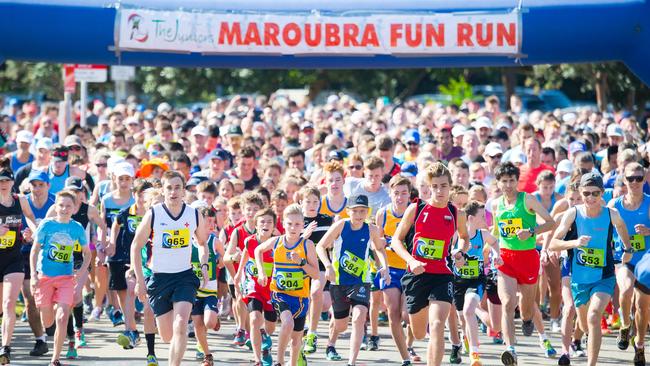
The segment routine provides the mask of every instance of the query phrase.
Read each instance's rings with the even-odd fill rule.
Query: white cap
[[[17,132],[16,138],[16,142],[19,143],[25,142],[31,144],[33,143],[34,136],[32,132],[26,130],[22,130]]]
[[[512,127],[509,123],[505,121],[502,121],[497,124],[495,129],[499,130],[500,129],[504,129],[510,130]]]
[[[556,170],[558,172],[572,173],[574,168],[573,164],[570,160],[566,159],[564,159],[558,163]]]
[[[460,124],[456,124],[452,129],[451,133],[454,138],[464,135],[467,130],[464,126]]]
[[[170,104],[166,102],[163,102],[159,104],[157,108],[157,112],[158,114],[162,114],[171,112],[172,108]]]
[[[139,122],[136,118],[131,116],[132,117],[127,117],[124,122],[125,125],[134,124],[139,124]]]
[[[526,157],[524,153],[522,152],[518,152],[520,153],[515,153],[511,155],[510,161],[513,163],[525,163],[526,161]]]
[[[334,104],[338,102],[339,100],[339,96],[334,94],[329,96],[328,96],[327,100],[327,104]]]
[[[36,150],[43,149],[52,150],[53,146],[53,143],[51,139],[47,137],[45,137],[39,139],[36,145]]]
[[[122,162],[115,166],[115,167],[112,172],[115,177],[128,176],[132,178],[135,177],[135,172],[133,167],[130,163],[126,162]]]
[[[575,113],[571,112],[563,115],[562,118],[563,122],[567,123],[572,124],[577,120],[577,116]]]
[[[624,137],[624,134],[623,130],[620,125],[616,124],[610,124],[607,128],[606,132],[607,136],[611,136]]]
[[[207,201],[202,200],[196,200],[190,204],[190,206],[196,209],[207,208],[211,206],[206,202]]]
[[[485,154],[486,155],[491,157],[496,155],[503,154],[503,151],[500,144],[495,142],[490,142],[486,147],[484,152]]]
[[[481,129],[482,128],[487,128],[491,130],[493,127],[491,120],[488,117],[482,116],[478,118],[477,118],[475,122],[472,123],[472,127],[474,127],[477,131]]]
[[[117,166],[122,163],[124,163],[127,161],[123,158],[125,157],[117,156],[111,156],[107,161],[108,173],[112,174]]]
[[[208,136],[209,134],[209,132],[207,128],[203,126],[199,125],[192,128],[191,133],[192,136],[199,135],[204,136]]]

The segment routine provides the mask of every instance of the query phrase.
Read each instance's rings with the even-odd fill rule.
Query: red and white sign
[[[315,13],[303,14],[273,14],[201,13],[182,11],[164,11],[145,9],[121,9],[119,11],[118,50],[141,50],[171,52],[187,52],[231,54],[328,55],[357,54],[362,55],[519,55],[522,34],[520,13],[516,11],[507,13],[375,14],[359,16],[326,16]]]
[[[66,64],[64,65],[66,72],[66,81],[70,69],[74,77],[75,82],[80,82],[82,81],[100,83],[107,81],[107,73],[108,67],[105,65],[81,64]]]
[[[74,64],[65,64],[63,68],[64,90],[67,93],[75,93],[76,83],[74,75]]]

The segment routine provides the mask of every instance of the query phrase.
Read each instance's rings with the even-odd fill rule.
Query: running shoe
[[[243,329],[239,329],[236,334],[234,339],[233,342],[234,345],[241,346],[245,345],[246,339],[245,335],[246,335],[244,330]]]
[[[296,366],[307,366],[307,360],[304,352],[301,350],[298,356],[298,359],[296,363]]]
[[[21,322],[28,322],[27,310],[26,312],[26,310],[24,311],[23,312],[21,316]]]
[[[499,345],[504,344],[503,335],[502,337],[502,332],[491,332],[492,342],[494,344],[495,344]]]
[[[380,339],[379,336],[373,336],[371,335],[368,340],[366,349],[370,351],[377,351],[379,348],[378,344]]]
[[[61,362],[59,360],[55,360],[51,362],[50,361],[49,366],[62,366]]]
[[[516,366],[517,364],[517,356],[515,350],[511,348],[509,348],[504,351],[501,355],[501,361],[504,366]]]
[[[272,340],[270,336],[265,332],[262,335],[262,350],[270,350],[272,347]]]
[[[132,349],[130,336],[128,331],[124,331],[118,335],[116,342],[119,345],[125,350]]]
[[[575,340],[571,345],[572,356],[577,357],[586,357],[586,354],[582,348],[581,341],[579,340]]]
[[[208,354],[206,355],[205,355],[202,362],[201,361],[201,366],[213,366],[214,364],[214,362],[212,354]]]
[[[479,321],[479,331],[484,334],[486,334],[488,332],[488,328],[487,325]]]
[[[561,355],[561,356],[558,360],[558,365],[561,366],[569,366],[571,363],[569,354],[565,353]]]
[[[8,346],[3,346],[0,351],[0,365],[10,364],[10,358],[11,348]]]
[[[412,366],[412,362],[410,360],[406,360],[405,362],[404,360],[401,366]]]
[[[550,340],[547,339],[540,343],[540,347],[544,350],[545,354],[546,357],[549,358],[554,357],[557,353],[557,352],[553,347],[550,341]]]
[[[617,347],[621,350],[625,350],[629,347],[631,326],[630,327],[624,328],[620,328],[618,337],[617,338]]]
[[[621,321],[619,316],[618,313],[613,313],[615,314],[610,315],[609,322],[611,329],[620,329],[621,325]]]
[[[334,361],[340,361],[342,358],[337,352],[334,346],[328,346],[326,350],[326,356],[327,360]]]
[[[112,312],[108,314],[112,314],[109,317],[114,327],[124,325],[124,319],[122,314],[119,310],[115,310]]]
[[[469,342],[467,336],[463,335],[463,354],[467,355],[470,353],[469,348]]]
[[[187,327],[188,334],[188,338],[195,338],[195,333],[194,326],[192,322],[188,323],[188,329]]]
[[[311,354],[316,352],[317,348],[317,343],[318,337],[317,335],[312,333],[308,333],[303,339],[304,345],[304,350],[307,354]]]
[[[415,348],[410,347],[407,349],[411,359],[411,361],[415,362],[419,362],[421,361],[421,357],[418,355],[416,353],[414,349]]]
[[[646,364],[645,356],[644,351],[644,347],[637,348],[636,343],[633,336],[632,341],[632,346],[633,344],[635,354],[633,359],[634,365],[635,366],[645,366]]]
[[[199,343],[196,347],[196,352],[195,357],[197,360],[201,360],[204,359],[205,355],[203,350]]]
[[[522,323],[522,332],[524,336],[531,336],[534,330],[534,325],[532,320],[524,320]]]
[[[135,348],[136,347],[140,344],[141,340],[141,339],[138,332],[136,331],[129,331],[128,334],[131,348]]]
[[[159,366],[157,359],[155,355],[148,355],[147,358],[147,366]]]
[[[37,357],[41,356],[45,354],[49,351],[48,346],[46,342],[40,339],[37,339],[35,343],[34,347],[30,352],[30,356]]]
[[[78,357],[77,349],[76,349],[74,341],[69,341],[67,353],[66,351],[66,359],[77,359]]]
[[[263,350],[262,353],[262,358],[261,365],[264,366],[271,366],[273,365],[273,361],[270,349],[266,350]]]
[[[550,331],[554,333],[560,333],[561,331],[561,326],[560,319],[551,319],[551,322]]]
[[[482,364],[480,360],[480,356],[478,352],[472,352],[470,355],[470,366],[482,366]]]
[[[250,338],[250,336],[248,332],[247,331],[245,335],[246,337],[245,346],[250,350],[252,350],[252,342]]]
[[[85,332],[82,330],[84,329],[77,329],[75,333],[75,343],[77,348],[82,348],[87,346],[87,343],[85,337]]]
[[[451,351],[449,362],[452,364],[460,364],[462,361],[460,354],[462,346],[460,346],[452,345],[452,353]]]
[[[100,307],[95,307],[92,311],[90,317],[91,320],[95,321],[99,321],[101,316],[102,310],[102,308]]]
[[[360,350],[366,350],[367,348],[367,343],[368,341],[367,334],[364,333],[360,347]]]
[[[321,312],[320,319],[323,321],[328,321],[329,319],[329,313],[327,312]]]
[[[378,321],[380,324],[384,324],[388,323],[388,317],[386,313],[384,312],[380,312],[378,315]]]

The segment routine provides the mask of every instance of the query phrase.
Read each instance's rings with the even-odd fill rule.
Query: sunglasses
[[[100,164],[95,164],[96,167],[101,168],[105,168],[107,167],[107,163],[98,163]]]
[[[69,150],[74,151],[80,151],[82,150],[81,146],[76,145],[68,146]]]
[[[68,156],[68,152],[66,151],[54,151],[52,155],[55,157],[66,158],[66,160]]]
[[[596,198],[600,196],[602,192],[600,191],[583,191],[581,194],[585,197],[587,197],[592,196]]]
[[[352,165],[348,166],[348,169],[353,170],[362,170],[363,168],[363,166],[361,165]]]
[[[642,176],[626,176],[625,178],[627,182],[635,182],[639,183],[643,181],[644,179],[644,177]]]
[[[412,146],[418,146],[420,145],[416,142],[408,142],[407,145]]]

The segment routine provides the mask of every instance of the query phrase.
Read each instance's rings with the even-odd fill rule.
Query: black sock
[[[146,343],[147,343],[148,355],[154,355],[155,357],[155,333],[147,333],[146,335],[145,333]]]
[[[80,304],[79,305],[73,308],[74,324],[75,328],[78,329],[82,329],[83,327],[83,306],[84,305]]]
[[[56,328],[56,323],[54,323],[49,327],[48,327],[45,329],[47,336],[51,336],[50,337],[54,336]]]
[[[67,334],[68,338],[74,337],[73,319],[72,315],[70,315],[67,324]]]

